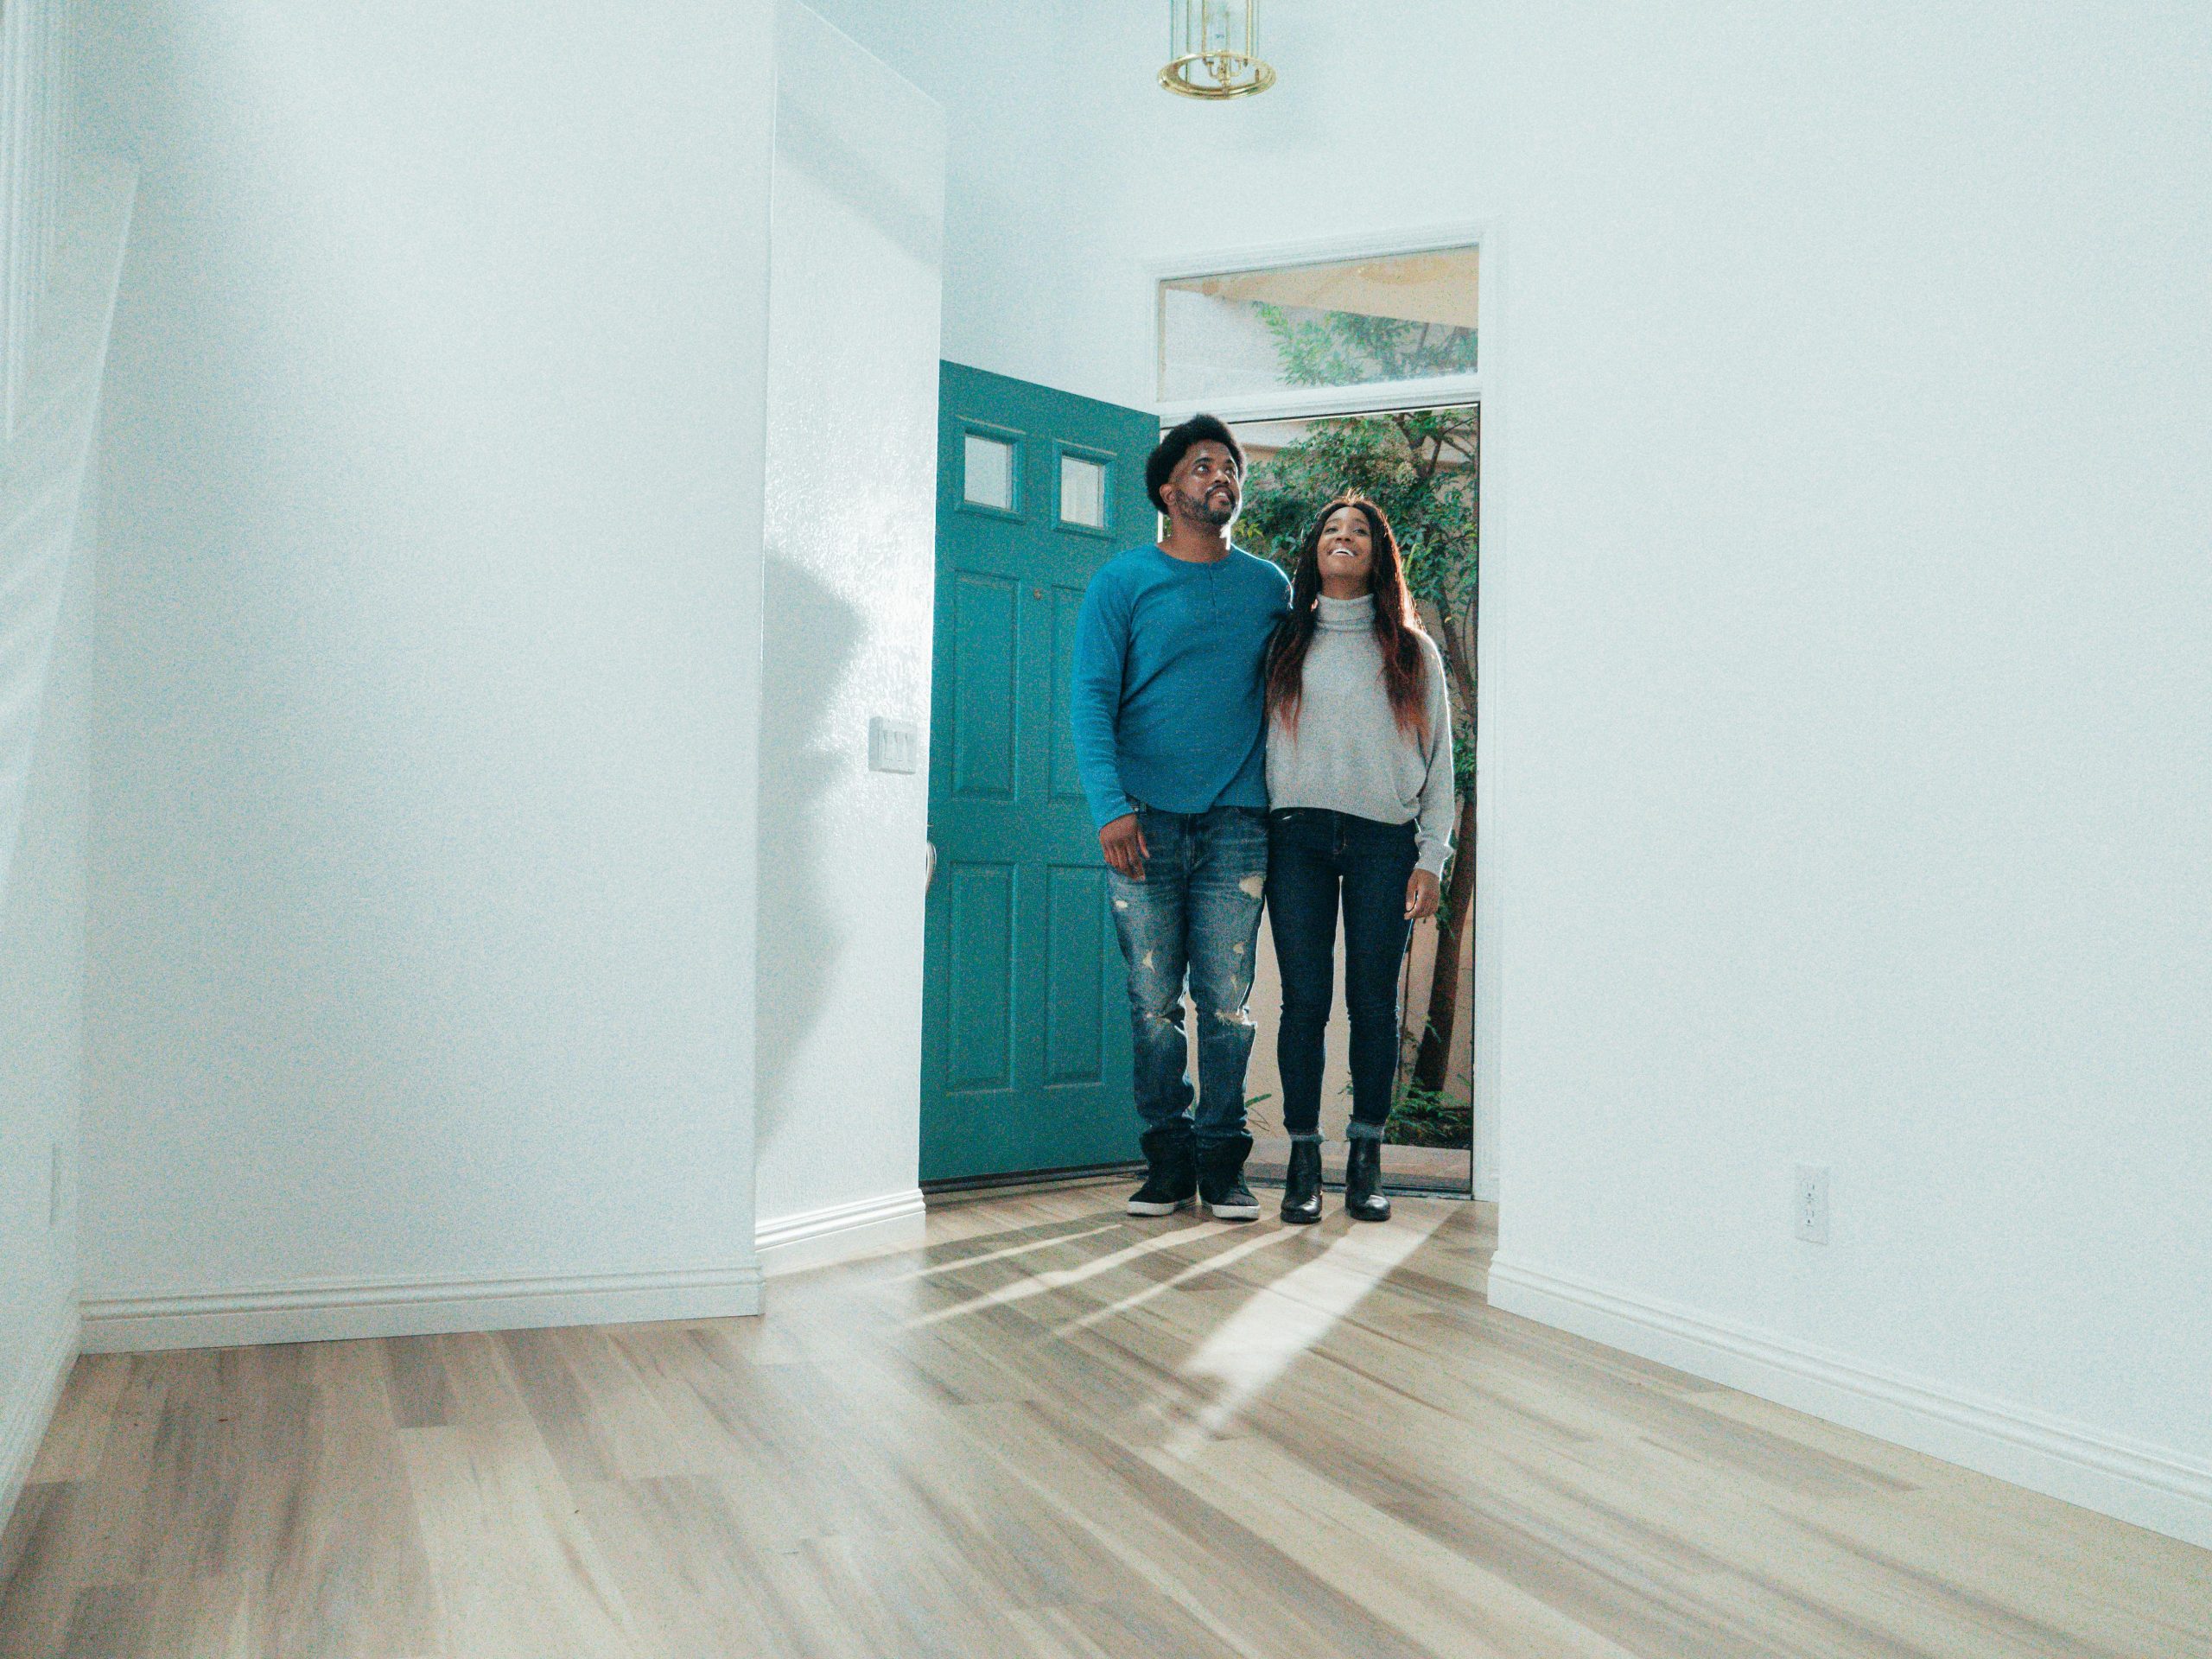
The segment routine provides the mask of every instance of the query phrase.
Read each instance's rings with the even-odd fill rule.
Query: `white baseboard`
[[[761,1222],[756,1230],[755,1247],[764,1274],[773,1275],[815,1268],[876,1254],[918,1247],[925,1236],[925,1199],[918,1187]]]
[[[743,1264],[705,1268],[597,1275],[304,1283],[212,1293],[87,1299],[82,1304],[84,1351],[111,1352],[729,1317],[759,1313],[760,1274],[756,1266]]]
[[[2212,1461],[2126,1439],[2038,1411],[1879,1369],[1679,1306],[1524,1264],[1500,1255],[1489,1268],[1490,1300],[1494,1306],[2199,1546],[2212,1548]]]
[[[79,1329],[74,1311],[64,1320],[0,1417],[0,1528],[3,1528],[27,1480],[79,1352]]]

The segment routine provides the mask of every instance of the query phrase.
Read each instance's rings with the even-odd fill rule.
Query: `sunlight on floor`
[[[1010,1283],[982,1296],[908,1320],[905,1328],[914,1329],[953,1319],[985,1309],[1016,1302],[1094,1278],[1146,1255],[1176,1248],[1198,1239],[1218,1237],[1238,1228],[1236,1224],[1211,1224],[1193,1227],[1179,1228],[1071,1268],[1054,1269]]]
[[[898,1276],[900,1282],[957,1271],[980,1265],[1032,1253],[1116,1230],[1117,1223],[1071,1232],[1065,1232],[991,1251],[931,1263]]]
[[[1153,1284],[1117,1301],[1059,1325],[1053,1333],[1057,1337],[1065,1336],[1136,1308],[1168,1292],[1228,1267],[1266,1248],[1296,1239],[1300,1234],[1288,1227],[1270,1230],[1214,1255],[1158,1283]]]
[[[1314,1346],[1369,1294],[1426,1242],[1449,1213],[1440,1207],[1420,1216],[1404,1211],[1389,1224],[1354,1227],[1319,1256],[1260,1289],[1210,1336],[1181,1369],[1187,1377],[1211,1379],[1221,1386],[1214,1399],[1171,1439],[1166,1452],[1177,1459],[1188,1460],[1300,1356]]]

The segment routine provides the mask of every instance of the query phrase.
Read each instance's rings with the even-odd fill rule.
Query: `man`
[[[1135,1215],[1170,1215],[1195,1195],[1220,1219],[1256,1219],[1259,1206],[1242,1179],[1252,1143],[1245,1127],[1243,1084],[1255,1032],[1247,1008],[1268,863],[1262,661],[1272,631],[1288,607],[1288,582],[1273,564],[1233,548],[1230,533],[1241,505],[1246,457],[1224,423],[1202,414],[1168,431],[1147,463],[1147,489],[1170,526],[1162,541],[1118,555],[1094,576],[1077,628],[1071,713],[1077,764],[1108,866],[1113,910],[1128,969],[1134,1038],[1134,1088],[1148,1174],[1127,1206]],[[1198,1024],[1195,1119],[1182,1001],[1186,972]]]

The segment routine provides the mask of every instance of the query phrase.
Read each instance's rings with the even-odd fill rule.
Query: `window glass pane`
[[[973,504],[1007,511],[1014,509],[1013,444],[973,433],[965,434],[963,488],[964,500]]]
[[[1100,529],[1105,528],[1105,466],[1100,462],[1078,456],[1064,454],[1061,458],[1059,518],[1064,524]]]
[[[1166,281],[1160,287],[1160,392],[1164,401],[1184,402],[1292,387],[1347,386],[1472,372],[1477,366],[1478,250],[1471,247]]]

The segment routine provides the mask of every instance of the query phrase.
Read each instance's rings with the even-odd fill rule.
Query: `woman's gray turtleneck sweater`
[[[1440,875],[1451,846],[1455,810],[1451,716],[1442,662],[1436,645],[1424,634],[1418,636],[1426,670],[1427,738],[1419,741],[1397,727],[1383,683],[1381,651],[1373,633],[1373,596],[1340,601],[1320,595],[1316,628],[1303,665],[1302,690],[1294,734],[1278,716],[1268,719],[1266,776],[1271,808],[1324,808],[1389,824],[1417,821],[1418,865]]]

